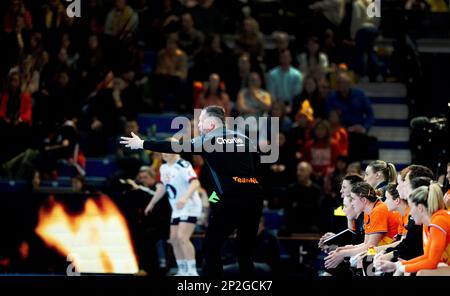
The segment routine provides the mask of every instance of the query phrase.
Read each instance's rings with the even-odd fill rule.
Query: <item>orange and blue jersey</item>
[[[379,246],[391,243],[397,234],[398,230],[398,222],[399,224],[398,216],[394,214],[390,214],[389,210],[385,204],[379,200],[377,200],[374,206],[369,214],[364,213],[364,231],[366,235],[375,234],[382,234],[382,237],[378,245]]]
[[[439,210],[432,215],[430,225],[423,225],[423,235],[424,253],[423,255],[407,261],[402,262],[405,268],[405,271],[411,273],[417,272],[424,269],[433,269],[437,268],[438,263],[443,262],[450,265],[450,212],[445,210]]]

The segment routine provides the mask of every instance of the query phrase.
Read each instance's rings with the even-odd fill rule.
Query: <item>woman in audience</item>
[[[261,88],[261,79],[258,73],[252,72],[249,78],[249,86],[241,90],[238,95],[237,104],[237,109],[240,115],[245,117],[252,116],[259,117],[267,114],[270,109],[272,104],[272,100],[270,94],[266,91]]]
[[[241,32],[236,43],[238,51],[241,50],[249,53],[253,57],[259,59],[257,60],[262,60],[263,53],[264,49],[264,41],[263,36],[260,31],[258,22],[252,17],[246,17],[243,22]]]
[[[300,69],[303,75],[312,75],[317,78],[320,78],[324,74],[326,69],[328,66],[328,58],[326,54],[320,51],[320,46],[319,39],[313,36],[309,38],[307,46],[307,51],[299,55],[298,59],[300,64]]]

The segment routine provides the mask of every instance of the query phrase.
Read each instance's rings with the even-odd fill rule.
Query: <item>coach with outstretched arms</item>
[[[260,159],[254,145],[249,138],[242,134],[226,128],[225,123],[225,113],[223,108],[218,106],[209,106],[202,110],[199,117],[198,127],[201,135],[193,139],[185,152],[202,155],[211,174],[216,193],[219,199],[216,203],[211,203],[211,210],[205,238],[205,253],[206,275],[213,277],[221,277],[223,270],[221,259],[221,248],[228,236],[237,230],[238,258],[239,267],[241,275],[251,275],[255,272],[252,257],[255,246],[259,221],[262,212],[263,196],[262,189],[256,175]],[[121,143],[132,149],[145,149],[160,152],[170,153],[181,152],[173,149],[177,144],[170,141],[145,141],[132,133],[132,138],[122,137]],[[214,147],[217,149],[204,149],[208,147]]]

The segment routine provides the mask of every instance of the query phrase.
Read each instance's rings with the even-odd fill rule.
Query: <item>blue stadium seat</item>
[[[8,180],[2,179],[4,180],[0,180],[0,192],[16,192],[25,190],[27,183],[25,180]]]

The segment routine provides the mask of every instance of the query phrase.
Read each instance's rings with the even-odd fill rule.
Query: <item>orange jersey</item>
[[[405,272],[413,273],[425,269],[435,269],[440,261],[449,264],[450,264],[450,212],[445,210],[439,210],[432,215],[431,222],[428,226],[424,225],[423,228],[423,233],[424,255],[415,258],[402,263],[405,267]]]
[[[399,232],[400,233],[403,235],[401,236],[406,236],[408,229],[407,231],[407,226],[409,222],[409,218],[410,208],[408,207],[405,212],[402,218],[402,223],[400,228],[400,226],[399,225],[399,231],[401,229],[403,231]]]
[[[364,213],[364,231],[366,235],[371,234],[377,234],[375,233],[383,234],[382,238],[378,245],[379,246],[391,243],[396,234],[397,234],[399,221],[397,216],[394,214],[390,214],[390,213],[387,207],[382,201],[377,201],[369,214]]]

